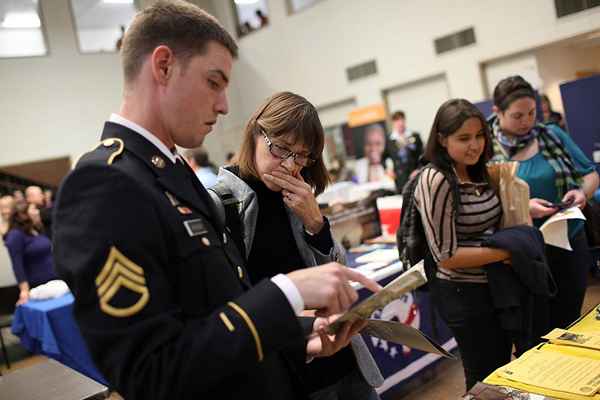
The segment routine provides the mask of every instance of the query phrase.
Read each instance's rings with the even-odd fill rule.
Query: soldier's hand
[[[310,336],[307,345],[306,351],[308,356],[313,357],[327,357],[336,353],[349,344],[353,336],[359,333],[367,324],[367,320],[357,320],[353,322],[349,321],[344,323],[336,335],[331,335],[327,334],[327,326],[341,315],[339,314],[326,318],[317,318],[314,325],[314,331]]]
[[[303,269],[291,272],[287,275],[294,283],[298,289],[305,303],[305,308],[310,309],[317,309],[316,316],[327,316],[338,313],[345,312],[358,298],[356,291],[350,285],[350,281],[355,281],[361,283],[367,288],[375,292],[379,291],[382,287],[374,281],[357,272],[337,263],[330,263],[325,265]]]

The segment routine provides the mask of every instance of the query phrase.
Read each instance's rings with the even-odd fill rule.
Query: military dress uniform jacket
[[[75,297],[74,314],[94,361],[113,388],[126,399],[235,399],[251,397],[265,399],[295,399],[294,376],[284,355],[285,351],[305,345],[303,331],[285,295],[272,281],[266,280],[252,287],[245,272],[242,259],[232,241],[213,218],[212,202],[187,165],[171,162],[151,143],[138,133],[118,124],[106,122],[100,146],[82,157],[75,168],[65,179],[59,191],[55,208],[54,237],[55,266],[59,276],[67,282]]]

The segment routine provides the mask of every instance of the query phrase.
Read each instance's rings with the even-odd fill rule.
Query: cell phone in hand
[[[569,202],[551,203],[550,207],[558,209],[560,211],[571,207],[573,203],[573,201],[567,201]]]

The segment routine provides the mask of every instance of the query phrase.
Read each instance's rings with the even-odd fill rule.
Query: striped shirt
[[[453,256],[458,247],[479,247],[485,238],[493,234],[499,225],[502,215],[501,204],[495,190],[485,183],[459,183],[460,202],[457,214],[453,216],[454,204],[454,196],[449,182],[441,172],[429,166],[421,173],[415,192],[415,204],[420,213],[428,245],[434,259],[438,263],[437,278],[456,281],[483,283],[487,282],[486,272],[484,268],[446,269],[438,265],[440,262]]]

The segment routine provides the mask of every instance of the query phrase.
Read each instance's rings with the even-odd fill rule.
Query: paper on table
[[[375,310],[382,308],[390,302],[399,298],[404,294],[422,285],[427,282],[423,262],[421,261],[395,279],[378,292],[370,296],[348,311],[335,321],[328,327],[330,333],[334,334],[339,330],[343,323],[348,321],[365,320],[369,318]]]
[[[388,265],[387,263],[383,262],[372,262],[362,265],[361,265],[353,269],[353,270],[364,274],[367,275]]]
[[[552,352],[547,352],[536,350],[530,350],[517,359],[496,371],[503,378],[543,388],[564,392],[588,396],[594,395],[600,387],[600,360],[591,359]]]
[[[397,322],[372,319],[368,319],[366,327],[360,332],[392,342],[404,345],[408,347],[430,353],[434,353],[449,358],[455,358],[452,354],[448,352],[420,331],[408,325]]]
[[[566,330],[556,328],[542,338],[549,339],[551,343],[562,345],[566,345],[579,347],[600,350],[600,332],[573,332]]]
[[[540,230],[544,238],[545,243],[561,248],[572,251],[568,236],[568,228],[567,221],[570,219],[578,219],[585,220],[586,218],[578,207],[571,207],[571,208],[558,212],[548,219],[540,228]]]
[[[397,248],[393,248],[389,249],[378,249],[376,250],[358,257],[357,256],[356,262],[360,264],[361,263],[378,262],[384,262],[389,263],[398,259],[399,255]]]
[[[380,249],[386,247],[382,244],[364,244],[357,246],[350,249],[349,250],[351,253],[368,252],[378,249]]]

